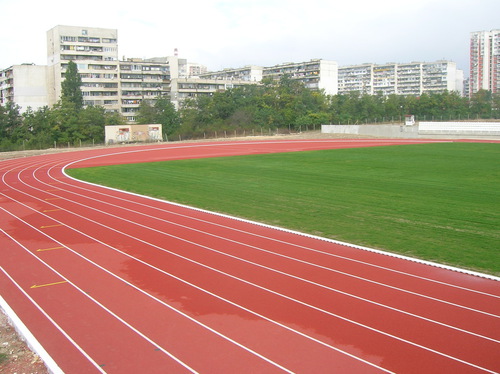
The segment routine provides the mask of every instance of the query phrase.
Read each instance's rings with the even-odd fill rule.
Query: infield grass
[[[111,166],[66,170],[71,176],[91,182],[228,214],[325,237],[497,275],[500,273],[500,144],[476,143],[438,143],[434,144],[408,145],[212,158]]]

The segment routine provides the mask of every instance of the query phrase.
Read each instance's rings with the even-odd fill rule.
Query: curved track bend
[[[63,168],[186,158],[415,143],[420,141],[375,140],[281,140],[214,143],[191,143],[103,149],[31,157],[0,162],[0,294],[55,363],[50,369],[70,373],[261,373],[284,372],[310,373],[351,372],[445,373],[500,372],[500,285],[497,281],[316,238],[77,181],[66,176]]]

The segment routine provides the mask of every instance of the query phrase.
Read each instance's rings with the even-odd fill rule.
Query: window
[[[88,35],[88,30],[82,30],[82,35]]]

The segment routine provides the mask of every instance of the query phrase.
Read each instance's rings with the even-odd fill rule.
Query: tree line
[[[483,90],[476,93],[470,99],[453,92],[425,93],[418,97],[395,95],[362,95],[357,92],[347,94],[327,95],[320,91],[313,91],[287,76],[283,76],[278,82],[265,78],[260,85],[247,85],[192,98],[184,101],[178,111],[167,97],[161,97],[154,102],[142,101],[135,118],[138,124],[162,123],[164,139],[170,140],[196,138],[214,134],[268,131],[279,129],[294,131],[330,124],[400,123],[406,114],[415,115],[417,120],[455,120],[500,119],[500,95]],[[124,118],[118,113],[109,113],[99,106],[83,106],[80,77],[76,65],[70,61],[62,87],[61,100],[51,108],[45,106],[35,111],[30,109],[21,114],[19,106],[9,103],[0,107],[0,151],[47,148],[61,146],[74,146],[104,143],[104,126],[125,124]]]
[[[461,96],[457,92],[425,93],[417,97],[413,96],[392,95],[386,96],[381,94],[371,95],[352,92],[347,94],[327,95],[320,91],[313,91],[307,88],[300,82],[285,76],[277,83],[270,80],[264,80],[261,85],[242,86],[225,91],[217,92],[210,96],[200,96],[186,102],[180,111],[183,132],[198,136],[203,132],[242,130],[275,129],[279,128],[297,130],[325,124],[354,124],[401,123],[406,115],[414,115],[417,121],[438,121],[461,120],[500,119],[500,94],[493,95],[488,91],[479,91],[470,98]]]

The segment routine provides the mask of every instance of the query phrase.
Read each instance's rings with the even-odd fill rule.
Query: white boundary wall
[[[430,135],[434,134],[443,135],[457,135],[461,134],[472,135],[500,135],[500,122],[419,122],[419,134],[423,134]]]
[[[392,125],[385,125],[381,124],[379,125],[322,125],[321,132],[324,133],[341,134],[362,135],[379,137],[400,138],[418,138],[418,126]]]
[[[392,124],[352,125],[322,125],[321,129],[321,133],[341,134],[362,135],[378,137],[401,138],[415,138],[433,136],[479,136],[477,137],[491,136],[500,137],[500,122],[420,122],[418,125],[409,126]]]

